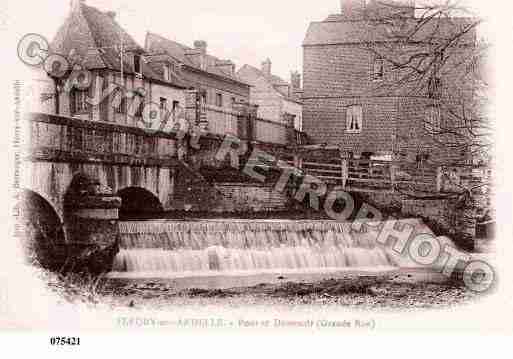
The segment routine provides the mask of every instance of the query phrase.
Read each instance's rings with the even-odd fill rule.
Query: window
[[[167,110],[167,100],[168,99],[160,97],[160,110],[163,111]]]
[[[235,97],[232,97],[231,100],[231,105],[233,109],[236,105],[237,103],[237,102]]]
[[[137,54],[135,54],[134,57],[134,72],[137,74],[141,74],[141,56]]]
[[[206,90],[202,90],[204,91],[201,91],[200,98],[201,104],[202,106],[206,106],[207,102],[207,94]]]
[[[170,76],[171,78],[170,71],[171,73],[170,66],[169,64],[165,64],[163,65],[164,73],[164,78],[166,81],[170,81]]]
[[[437,77],[434,77],[429,80],[428,89],[428,97],[432,99],[440,99],[442,96],[442,82],[441,78]]]
[[[124,96],[124,91],[118,89],[115,94],[114,97],[114,104],[118,104],[115,107],[115,112],[121,114],[126,114],[127,110],[127,102],[125,94]]]
[[[87,104],[86,100],[87,96],[87,91],[83,90],[78,90],[74,89],[71,93],[71,113],[74,114],[87,112]]]
[[[137,109],[135,113],[135,117],[142,117],[144,109],[145,104],[144,103],[144,97],[140,95],[136,95],[134,103],[138,104],[137,105]]]
[[[362,110],[362,106],[358,105],[355,105],[347,107],[346,112],[346,124],[347,132],[352,133],[360,133],[362,130],[362,126],[363,124],[362,119],[363,115]]]
[[[223,99],[222,94],[217,94],[216,97],[216,106],[218,107],[222,107],[223,105]]]
[[[177,118],[175,117],[179,114],[177,113],[179,110],[180,102],[175,100],[172,104],[172,108],[173,118]]]
[[[372,80],[379,81],[377,80],[382,80],[384,76],[384,62],[383,58],[380,57],[376,57],[373,63],[372,76]]]

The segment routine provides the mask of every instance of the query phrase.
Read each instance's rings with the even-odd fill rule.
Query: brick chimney
[[[220,69],[226,73],[227,73],[232,76],[235,74],[235,64],[230,60],[218,60],[217,62],[216,60],[215,66],[220,68]]]
[[[199,51],[202,55],[206,55],[208,45],[206,41],[202,40],[197,40],[195,41],[194,42],[194,48]]]
[[[290,81],[292,89],[292,92],[294,92],[301,89],[301,74],[297,71],[292,71],[291,74],[291,79]]]
[[[195,41],[194,42],[194,49],[190,49],[186,50],[185,55],[191,58],[191,59],[200,69],[205,70],[208,68],[206,52],[207,54],[207,42],[202,40],[197,40]]]
[[[366,0],[341,0],[341,12],[344,17],[351,20],[361,19],[365,17]]]
[[[270,59],[268,57],[263,63],[262,61],[262,66],[261,70],[267,77],[271,76],[272,63]]]
[[[415,15],[415,0],[369,0],[367,6],[366,12],[368,17],[372,18],[407,17],[413,18]]]

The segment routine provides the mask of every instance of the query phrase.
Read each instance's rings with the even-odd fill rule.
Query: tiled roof
[[[267,80],[270,85],[284,97],[289,100],[296,102],[300,102],[300,98],[294,95],[290,96],[287,92],[286,93],[282,87],[287,86],[291,87],[291,84],[287,82],[278,76],[271,74],[271,76],[267,76],[263,71],[251,65],[246,64],[238,71],[241,72],[247,70],[252,71],[256,75],[263,78]]]
[[[303,43],[304,46],[317,45],[344,44],[356,44],[364,42],[382,42],[393,41],[397,38],[391,34],[391,26],[375,20],[344,20],[344,18],[337,15],[332,15],[322,22],[312,22],[309,27]],[[470,24],[472,20],[467,18],[449,18],[451,19],[434,20],[421,27],[421,31],[413,36],[412,41],[424,41],[434,33],[437,37],[446,39],[465,28]],[[404,26],[400,31],[401,34],[407,33],[408,29],[413,29],[417,23],[415,19],[404,19],[399,22]],[[465,41],[474,42],[475,36],[475,31],[470,31],[465,38]]]
[[[215,65],[216,63],[221,61],[220,59],[214,56],[206,54],[206,68],[202,69],[199,62],[195,61],[195,56],[187,56],[186,53],[190,51],[194,51],[194,49],[185,45],[169,39],[154,33],[148,32],[146,36],[146,51],[153,53],[165,53],[172,57],[179,62],[202,71],[226,78],[236,82],[245,83],[236,74],[232,74]]]
[[[85,61],[83,63],[87,69],[109,69],[117,71],[121,71],[120,46],[122,38],[125,53],[137,53],[144,55],[145,51],[109,14],[81,2],[79,6],[73,9],[68,17],[58,31],[51,45],[52,51],[68,56],[72,53]],[[144,76],[153,80],[164,81],[163,77],[143,60],[140,68]],[[124,72],[128,74],[134,74],[133,62],[128,55],[123,56]],[[173,85],[181,86],[177,78],[170,81],[165,81]]]

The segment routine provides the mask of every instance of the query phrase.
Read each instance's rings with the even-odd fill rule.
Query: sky
[[[151,31],[190,46],[198,39],[207,41],[209,53],[223,59],[230,59],[236,63],[237,69],[246,63],[258,67],[267,57],[271,58],[274,73],[289,81],[291,70],[302,71],[302,43],[310,21],[321,21],[329,15],[339,11],[339,0],[300,1],[296,0],[221,0],[211,1],[189,0],[185,1],[163,0],[86,0],[86,3],[103,11],[116,11],[118,21],[139,44],[143,46],[146,32]],[[9,17],[11,24],[27,32],[34,32],[44,36],[51,40],[69,12],[70,0],[32,1],[30,7],[31,17],[23,16]],[[27,11],[26,4],[22,7],[18,1],[9,1],[10,13],[17,10],[21,13]],[[36,13],[38,21],[33,20]]]
[[[290,72],[294,70],[302,72],[302,43],[310,21],[321,21],[331,14],[340,12],[340,0],[218,0],[214,1],[196,0],[177,1],[173,0],[85,0],[87,4],[104,11],[115,11],[119,22],[143,47],[146,32],[150,31],[190,46],[197,40],[207,40],[209,53],[222,59],[230,59],[235,62],[237,69],[246,64],[259,67],[268,56],[271,60],[273,73],[290,81]],[[70,0],[51,0],[36,1],[8,0],[0,6],[7,6],[7,10],[0,9],[0,15],[7,12],[9,16],[1,18],[0,26],[7,27],[13,39],[21,39],[26,33],[33,32],[42,35],[51,40],[59,27],[64,21],[70,11]],[[485,4],[480,0],[468,0],[466,4]]]

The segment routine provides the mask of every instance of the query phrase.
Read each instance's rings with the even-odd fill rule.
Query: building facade
[[[237,74],[244,81],[251,85],[250,96],[250,103],[258,105],[257,117],[278,123],[287,124],[293,124],[295,129],[299,131],[302,131],[301,75],[297,72],[291,72],[291,79],[290,84],[272,73],[272,64],[270,59],[266,59],[262,64],[261,70],[247,64],[240,68]]]
[[[397,74],[393,64],[385,60],[379,55],[391,39],[381,19],[388,18],[400,19],[404,23],[416,21],[413,1],[389,1],[341,0],[342,13],[331,15],[322,22],[311,22],[303,44],[304,63],[303,112],[303,128],[312,143],[337,147],[356,156],[411,160],[424,156],[442,158],[448,155],[446,149],[434,145],[436,141],[427,134],[424,128],[425,119],[429,114],[433,101],[427,90],[413,94],[410,86],[400,89],[383,86],[392,81]],[[444,34],[457,30],[459,24],[458,19],[444,23]],[[452,81],[459,76],[454,72],[448,74],[444,81]],[[412,47],[413,53],[418,50],[413,42],[406,45]],[[466,56],[463,51],[460,58]]]
[[[195,41],[192,48],[153,33],[147,33],[145,43],[145,50],[152,55],[152,64],[161,63],[165,58],[171,65],[171,72],[178,73],[188,89],[196,92],[201,104],[201,109],[199,122],[203,122],[208,131],[213,134],[222,135],[228,133],[237,134],[238,130],[237,116],[240,114],[239,105],[244,104],[249,104],[250,94],[250,86],[240,79],[235,72],[235,64],[230,60],[222,60],[208,53],[206,42],[201,40]]]
[[[179,106],[185,106],[185,86],[178,77],[170,73],[165,75],[149,63],[148,55],[116,21],[114,12],[104,12],[87,5],[84,0],[72,0],[70,14],[58,31],[51,45],[52,52],[63,55],[76,69],[86,69],[88,74],[82,79],[84,86],[74,86],[80,82],[80,74],[75,80],[72,76],[61,79],[53,79],[53,88],[47,90],[55,96],[47,96],[53,103],[54,112],[59,115],[78,118],[84,120],[108,122],[121,125],[138,127],[142,126],[143,111],[155,110],[158,105],[158,116],[164,116],[165,112]],[[145,106],[151,102],[152,106]],[[173,112],[171,116],[177,116]]]

